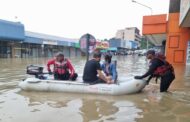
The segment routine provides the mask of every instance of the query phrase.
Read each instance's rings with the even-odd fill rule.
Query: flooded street
[[[23,79],[27,77],[26,73],[26,66],[30,64],[36,64],[45,66],[47,59],[37,59],[0,59],[0,122],[72,122],[92,122],[96,121],[101,122],[105,121],[112,122],[152,122],[150,121],[159,122],[190,122],[190,66],[175,66],[176,74],[176,78],[170,87],[168,93],[159,93],[159,84],[155,84],[154,80],[140,93],[136,94],[120,96],[111,96],[101,95],[64,93],[42,92],[29,92],[23,91],[17,86],[19,82]],[[147,69],[147,64],[144,57],[132,56],[127,56],[123,57],[117,57],[118,71],[120,81],[124,81],[126,77],[132,77],[135,75],[140,75],[144,73]],[[73,57],[72,62],[73,63],[77,73],[82,77],[83,68],[85,63],[85,59],[74,59]]]

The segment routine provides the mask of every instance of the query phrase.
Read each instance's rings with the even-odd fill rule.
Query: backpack
[[[159,53],[157,53],[155,57],[156,58],[160,60],[165,64],[161,66],[156,69],[153,74],[155,77],[163,77],[166,73],[170,71],[170,72],[174,73],[174,69],[172,65],[167,61],[165,56],[163,54]]]

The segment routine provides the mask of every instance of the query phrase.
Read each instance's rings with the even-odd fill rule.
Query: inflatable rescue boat
[[[90,84],[84,83],[81,81],[65,81],[49,79],[30,78],[27,78],[19,83],[19,87],[24,90],[30,91],[34,91],[53,92],[62,92],[81,93],[87,93],[100,94],[119,95],[123,95],[135,93],[140,92],[146,85],[146,81],[142,80],[137,80],[133,78],[128,78],[125,82],[121,82],[116,84],[96,84],[92,85]]]

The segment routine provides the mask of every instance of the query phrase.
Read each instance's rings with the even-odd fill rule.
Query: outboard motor
[[[27,70],[26,73],[30,75],[35,75],[36,78],[40,78],[38,77],[43,74],[43,67],[39,66],[29,65],[31,66],[27,66]]]

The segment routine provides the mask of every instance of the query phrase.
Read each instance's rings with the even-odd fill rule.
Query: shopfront
[[[79,43],[75,43],[74,48],[75,46],[75,56],[77,57],[81,56],[80,44]]]
[[[78,40],[68,39],[69,38],[58,37],[50,35],[32,32],[26,31],[24,29],[24,25],[18,22],[12,22],[1,20],[0,21],[0,58],[29,58],[48,57],[53,57],[55,53],[59,52],[59,51],[64,53],[66,57],[73,57],[81,54],[80,50],[76,46]]]
[[[21,57],[21,44],[24,39],[24,25],[20,23],[12,22],[1,20],[0,21],[0,58],[4,58],[17,57]]]
[[[11,46],[9,46],[7,41],[2,41],[1,39],[0,44],[0,58],[4,58],[11,57],[12,49],[11,51]]]
[[[188,41],[187,52],[187,62],[186,62],[189,66],[190,64],[190,41]]]

